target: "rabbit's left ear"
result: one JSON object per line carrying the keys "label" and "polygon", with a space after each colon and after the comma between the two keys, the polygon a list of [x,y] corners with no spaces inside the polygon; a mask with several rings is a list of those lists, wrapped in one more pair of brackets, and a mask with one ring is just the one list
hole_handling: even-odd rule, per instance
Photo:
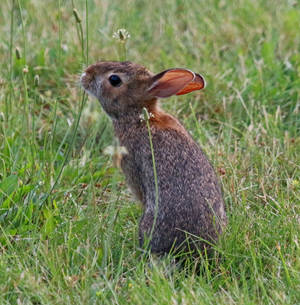
{"label": "rabbit's left ear", "polygon": [[204,88],[205,82],[202,76],[191,71],[186,69],[177,68],[175,69],[170,69],[162,72],[154,76],[153,76],[151,84],[148,90],[147,90],[150,95],[155,97],[164,98],[174,95],[181,95],[197,90]]}

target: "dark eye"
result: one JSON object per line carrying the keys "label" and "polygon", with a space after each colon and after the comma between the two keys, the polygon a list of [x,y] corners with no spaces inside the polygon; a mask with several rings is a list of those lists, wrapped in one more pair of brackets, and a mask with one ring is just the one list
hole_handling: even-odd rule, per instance
{"label": "dark eye", "polygon": [[112,86],[116,87],[120,86],[122,82],[119,76],[117,75],[112,75],[109,77],[109,81]]}

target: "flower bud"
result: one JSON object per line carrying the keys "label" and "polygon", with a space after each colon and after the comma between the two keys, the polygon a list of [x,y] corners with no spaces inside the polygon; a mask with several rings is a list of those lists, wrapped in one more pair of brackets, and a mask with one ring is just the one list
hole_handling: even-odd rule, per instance
{"label": "flower bud", "polygon": [[20,60],[21,59],[21,55],[20,50],[18,47],[16,47],[15,52],[17,60]]}
{"label": "flower bud", "polygon": [[29,72],[28,66],[26,65],[23,69],[23,73],[26,74]]}
{"label": "flower bud", "polygon": [[81,19],[78,12],[76,8],[73,9],[73,14],[75,18],[77,23],[81,23]]}
{"label": "flower bud", "polygon": [[36,74],[34,77],[34,85],[37,86],[39,85],[39,75]]}

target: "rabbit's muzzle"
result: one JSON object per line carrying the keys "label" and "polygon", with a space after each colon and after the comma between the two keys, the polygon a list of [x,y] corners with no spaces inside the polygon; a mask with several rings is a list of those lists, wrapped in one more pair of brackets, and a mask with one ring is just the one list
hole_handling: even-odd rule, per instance
{"label": "rabbit's muzzle", "polygon": [[91,83],[94,79],[94,77],[90,74],[85,72],[81,75],[80,80],[80,82],[84,89],[87,90],[89,89]]}
{"label": "rabbit's muzzle", "polygon": [[89,73],[85,72],[81,75],[80,80],[80,82],[85,91],[90,94],[98,98],[99,90],[100,90],[100,86],[98,86],[97,81],[94,75],[94,74]]}

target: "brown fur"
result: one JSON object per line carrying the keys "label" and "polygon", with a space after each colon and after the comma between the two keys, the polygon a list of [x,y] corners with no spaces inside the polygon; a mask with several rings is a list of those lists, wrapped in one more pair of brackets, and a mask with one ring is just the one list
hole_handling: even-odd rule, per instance
{"label": "brown fur", "polygon": [[[121,146],[126,147],[126,153],[122,155],[120,162],[128,185],[137,198],[142,202],[144,209],[139,228],[139,236],[141,247],[148,238],[152,253],[165,253],[174,249],[202,249],[209,247],[206,241],[210,243],[217,240],[227,222],[224,203],[220,186],[215,173],[206,156],[177,119],[161,110],[158,105],[157,96],[165,97],[193,89],[193,85],[189,83],[195,74],[189,70],[179,69],[170,69],[154,75],[142,66],[128,62],[100,62],[87,68],[85,74],[81,77],[81,82],[86,91],[97,97],[103,108],[111,118],[113,123],[115,134],[118,138]],[[156,211],[156,201],[152,157],[147,126],[141,115],[144,106],[151,114],[150,123],[151,133],[157,174],[158,192],[158,210]],[[122,80],[121,86],[112,86],[109,81],[109,75],[117,74]],[[186,74],[181,80],[181,72]],[[171,71],[170,77],[166,74]]]}
{"label": "brown fur", "polygon": [[170,115],[166,113],[157,106],[157,103],[152,106],[153,105],[146,107],[149,113],[151,113],[153,116],[150,117],[150,124],[155,126],[157,128],[162,130],[167,129],[173,129],[184,134],[188,136],[188,134],[184,128],[179,122],[177,119]]}

